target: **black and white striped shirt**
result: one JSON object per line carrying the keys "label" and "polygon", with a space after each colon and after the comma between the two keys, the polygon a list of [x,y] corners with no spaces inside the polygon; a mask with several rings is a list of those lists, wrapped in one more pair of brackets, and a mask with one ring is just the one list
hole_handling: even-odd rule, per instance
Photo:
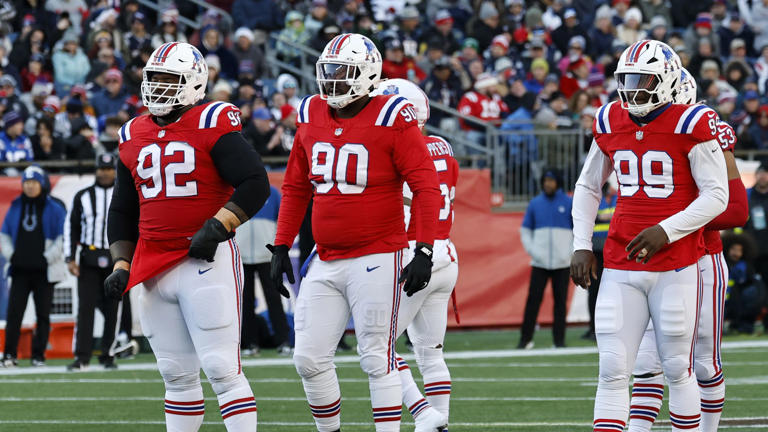
{"label": "black and white striped shirt", "polygon": [[95,184],[78,192],[74,197],[71,208],[67,216],[64,231],[64,248],[68,257],[74,259],[78,244],[85,248],[109,249],[109,243],[107,235],[107,218],[112,196],[113,187],[105,188]]}

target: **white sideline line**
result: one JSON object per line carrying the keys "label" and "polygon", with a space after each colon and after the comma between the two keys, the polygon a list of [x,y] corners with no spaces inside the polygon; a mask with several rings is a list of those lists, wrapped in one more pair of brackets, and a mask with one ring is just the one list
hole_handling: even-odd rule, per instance
{"label": "white sideline line", "polygon": [[[56,378],[52,379],[34,378],[11,378],[9,379],[0,379],[0,383],[32,384],[47,383],[45,384],[76,383],[123,384],[163,383],[163,379],[131,379],[87,378]],[[593,377],[573,378],[544,377],[540,378],[523,377],[519,378],[484,378],[462,377],[453,377],[452,382],[486,382],[490,383],[495,382],[557,382],[596,383],[597,379]],[[288,383],[301,382],[298,376],[295,378],[255,378],[247,379],[251,383]],[[338,382],[355,383],[368,383],[368,378],[339,378]],[[422,382],[422,379],[415,378],[415,381]]]}

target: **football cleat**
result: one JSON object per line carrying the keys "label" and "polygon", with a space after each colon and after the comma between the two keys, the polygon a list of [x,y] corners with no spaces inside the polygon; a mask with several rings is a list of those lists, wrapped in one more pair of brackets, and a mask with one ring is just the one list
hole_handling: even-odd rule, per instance
{"label": "football cleat", "polygon": [[448,421],[445,416],[430,405],[415,418],[415,432],[443,432],[447,426]]}
{"label": "football cleat", "polygon": [[16,358],[11,356],[5,356],[2,361],[2,366],[6,368],[14,368],[18,366],[18,362]]}
{"label": "football cleat", "polygon": [[42,367],[46,365],[45,361],[44,359],[34,358],[32,359],[31,360],[31,366],[34,367]]}
{"label": "football cleat", "polygon": [[119,342],[113,351],[114,356],[118,358],[133,358],[139,351],[139,344],[134,340],[123,342]]}
{"label": "football cleat", "polygon": [[83,362],[78,359],[77,359],[72,363],[66,366],[67,371],[71,371],[73,372],[80,371],[84,371],[88,369],[88,363]]}

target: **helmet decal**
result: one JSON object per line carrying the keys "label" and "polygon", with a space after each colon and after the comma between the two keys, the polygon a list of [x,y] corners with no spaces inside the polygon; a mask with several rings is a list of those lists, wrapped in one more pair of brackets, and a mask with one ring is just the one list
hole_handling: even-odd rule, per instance
{"label": "helmet decal", "polygon": [[167,57],[170,52],[178,43],[178,42],[165,43],[161,48],[156,51],[157,54],[155,55],[153,65],[162,66],[165,62]]}

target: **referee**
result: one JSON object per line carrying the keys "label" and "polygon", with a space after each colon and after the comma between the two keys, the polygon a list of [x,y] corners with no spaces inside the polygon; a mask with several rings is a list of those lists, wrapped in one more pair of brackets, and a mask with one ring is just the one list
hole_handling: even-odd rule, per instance
{"label": "referee", "polygon": [[[94,311],[97,306],[104,317],[104,327],[101,340],[101,355],[98,361],[107,369],[116,369],[115,358],[109,354],[114,340],[119,301],[106,298],[103,293],[104,279],[111,273],[113,264],[110,256],[106,223],[116,175],[116,157],[110,153],[103,153],[97,157],[96,164],[95,184],[79,191],[75,196],[64,227],[64,248],[70,273],[78,278],[78,291],[79,301],[75,340],[75,361],[66,368],[73,371],[86,369],[92,357],[93,339]],[[74,259],[78,244],[80,248],[79,263]]]}

